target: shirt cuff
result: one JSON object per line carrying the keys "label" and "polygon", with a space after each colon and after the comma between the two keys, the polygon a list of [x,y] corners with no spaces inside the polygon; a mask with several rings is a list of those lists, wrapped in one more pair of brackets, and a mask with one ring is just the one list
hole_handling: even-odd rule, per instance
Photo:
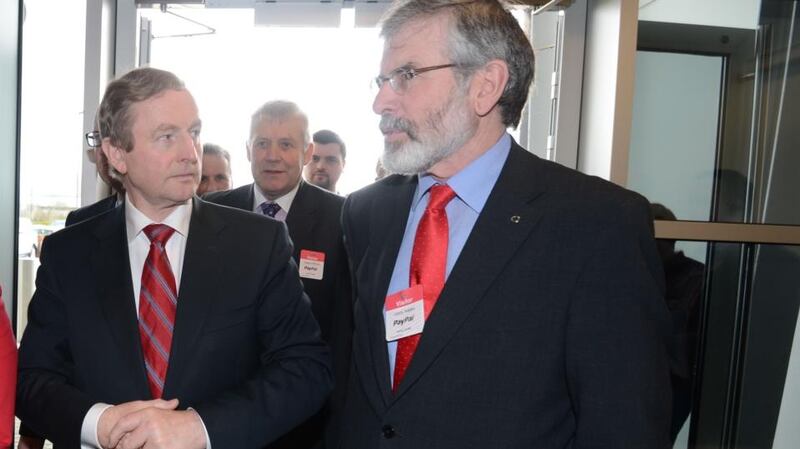
{"label": "shirt cuff", "polygon": [[194,412],[197,416],[200,421],[203,428],[206,439],[206,449],[212,449],[212,448],[209,435],[206,427],[199,413],[194,409],[190,407],[186,409]]}
{"label": "shirt cuff", "polygon": [[103,403],[97,403],[90,408],[84,418],[81,429],[81,449],[92,449],[101,448],[97,433],[97,429],[100,417],[104,411],[113,406]]}

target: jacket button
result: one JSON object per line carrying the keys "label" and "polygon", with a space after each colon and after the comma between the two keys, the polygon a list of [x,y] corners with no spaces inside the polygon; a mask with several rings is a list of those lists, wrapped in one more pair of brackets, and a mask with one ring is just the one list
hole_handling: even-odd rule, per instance
{"label": "jacket button", "polygon": [[393,438],[397,435],[395,430],[393,426],[389,425],[384,425],[381,430],[384,438],[389,439]]}

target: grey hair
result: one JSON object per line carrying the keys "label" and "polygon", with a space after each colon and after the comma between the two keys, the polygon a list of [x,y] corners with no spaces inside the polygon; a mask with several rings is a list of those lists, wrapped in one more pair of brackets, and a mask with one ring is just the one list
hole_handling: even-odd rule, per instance
{"label": "grey hair", "polygon": [[230,153],[219,145],[211,143],[204,143],[202,147],[203,155],[218,156],[224,158],[230,165]]}
{"label": "grey hair", "polygon": [[303,147],[305,148],[310,142],[310,137],[308,129],[308,116],[300,109],[298,105],[292,102],[283,100],[274,100],[264,104],[255,111],[251,117],[250,138],[252,138],[254,131],[263,120],[280,122],[295,116],[300,117],[303,124]]}
{"label": "grey hair", "polygon": [[493,59],[502,60],[507,64],[509,72],[509,80],[498,102],[504,124],[515,128],[519,123],[522,111],[527,99],[534,74],[535,58],[530,42],[516,20],[502,4],[495,0],[399,0],[394,3],[382,20],[381,36],[387,40],[391,40],[407,23],[437,14],[447,14],[452,20],[449,27],[448,53],[452,63],[456,64],[456,71],[462,88],[475,72]]}

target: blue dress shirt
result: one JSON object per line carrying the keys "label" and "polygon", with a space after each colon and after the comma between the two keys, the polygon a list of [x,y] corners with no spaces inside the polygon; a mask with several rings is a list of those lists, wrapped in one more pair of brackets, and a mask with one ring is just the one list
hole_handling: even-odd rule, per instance
{"label": "blue dress shirt", "polygon": [[[447,180],[442,181],[429,174],[419,175],[418,185],[415,191],[407,223],[386,296],[408,288],[411,256],[417,227],[428,204],[430,187],[438,183],[448,184],[457,195],[446,207],[449,227],[449,237],[446,267],[446,278],[448,277],[460,254],[498,178],[510,151],[511,137],[506,132],[490,149],[459,172]],[[387,345],[389,360],[390,386],[393,379],[397,341],[391,341]],[[431,313],[435,313],[435,306]]]}

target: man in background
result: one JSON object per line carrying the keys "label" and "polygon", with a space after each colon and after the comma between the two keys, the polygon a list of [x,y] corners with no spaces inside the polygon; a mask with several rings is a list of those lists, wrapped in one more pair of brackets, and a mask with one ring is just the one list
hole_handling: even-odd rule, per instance
{"label": "man in background", "polygon": [[200,176],[199,113],[193,98],[175,74],[157,69],[144,68],[131,71],[108,85],[99,109],[102,148],[116,177],[122,180],[126,194],[123,205],[50,235],[43,249],[36,290],[29,307],[29,319],[21,344],[16,414],[36,432],[54,443],[55,447],[180,448],[261,448],[307,418],[322,405],[332,386],[327,354],[291,257],[291,246],[283,226],[266,218],[203,202],[194,196]]}
{"label": "man in background", "polygon": [[197,195],[202,195],[206,193],[230,190],[232,186],[230,156],[229,152],[218,145],[210,143],[205,143],[203,149],[201,180],[197,190]]}
{"label": "man in background", "polygon": [[301,174],[304,166],[311,160],[315,145],[309,138],[307,117],[296,104],[286,101],[270,101],[261,106],[252,116],[247,151],[254,182],[230,191],[213,193],[205,196],[208,201],[265,215],[286,223],[294,248],[294,260],[298,263],[306,294],[310,297],[314,315],[319,323],[323,339],[331,345],[336,385],[328,408],[281,440],[275,447],[302,448],[319,447],[323,438],[323,429],[328,421],[328,409],[336,409],[341,403],[349,360],[351,327],[350,278],[342,237],[340,218],[343,198],[302,180]]}
{"label": "man in background", "polygon": [[304,173],[305,181],[332,192],[337,192],[336,186],[344,168],[346,159],[346,147],[344,142],[335,132],[328,130],[320,130],[313,134],[313,151],[310,162],[305,166]]}
{"label": "man in background", "polygon": [[68,226],[95,216],[112,209],[123,202],[125,193],[124,187],[121,181],[112,176],[107,159],[101,148],[101,137],[96,116],[95,118],[95,128],[93,131],[86,133],[85,138],[87,145],[87,157],[96,167],[98,176],[111,190],[110,195],[94,203],[77,209],[70,212],[66,218],[65,225]]}
{"label": "man in background", "polygon": [[537,158],[514,142],[506,129],[518,125],[534,73],[534,53],[515,17],[496,0],[402,0],[394,2],[382,25],[384,47],[373,110],[381,116],[380,128],[385,140],[383,163],[391,175],[347,197],[343,213],[345,238],[354,276],[353,368],[343,415],[340,447],[350,449],[574,448],[667,449],[670,412],[669,316],[663,298],[663,279],[646,199],[612,184]]}

